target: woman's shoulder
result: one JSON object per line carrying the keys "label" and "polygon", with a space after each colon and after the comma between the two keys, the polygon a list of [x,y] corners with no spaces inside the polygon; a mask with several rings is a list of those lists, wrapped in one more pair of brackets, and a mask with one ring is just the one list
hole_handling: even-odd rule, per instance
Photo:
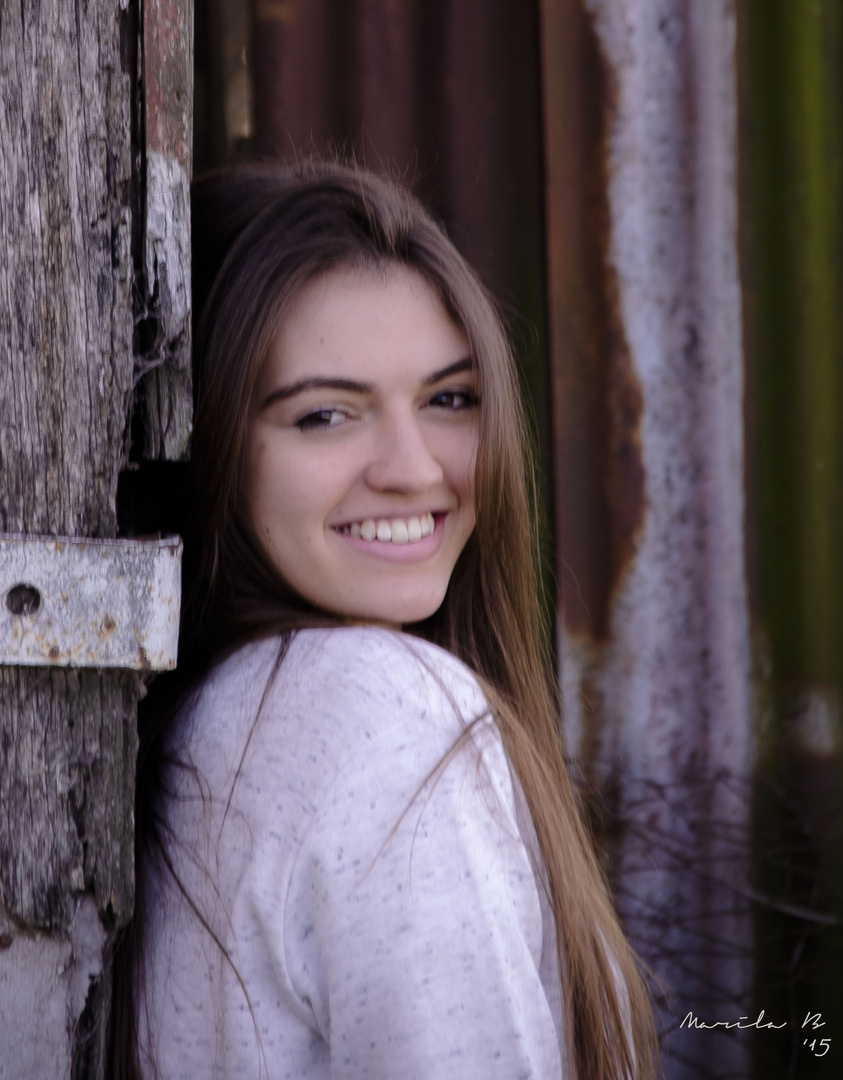
{"label": "woman's shoulder", "polygon": [[197,691],[183,719],[182,737],[197,752],[200,744],[230,744],[233,754],[251,735],[256,720],[264,742],[319,744],[324,751],[346,756],[379,738],[387,730],[424,728],[451,741],[472,722],[489,713],[489,705],[474,673],[456,657],[442,648],[411,635],[373,625],[301,630],[287,643],[272,637],[244,646],[211,671]]}
{"label": "woman's shoulder", "polygon": [[287,716],[294,714],[304,718],[308,727],[322,728],[340,738],[350,752],[353,743],[376,739],[385,729],[420,725],[438,730],[453,738],[471,722],[488,713],[489,706],[477,680],[468,667],[450,653],[416,637],[383,628],[358,626],[300,632],[290,645],[272,693],[272,711]]}
{"label": "woman's shoulder", "polygon": [[284,663],[288,680],[302,686],[309,681],[343,696],[360,694],[366,697],[378,697],[388,701],[405,700],[415,695],[443,694],[456,705],[472,702],[486,704],[475,675],[463,662],[445,649],[412,635],[377,626],[350,626],[324,630],[299,631],[291,645]]}
{"label": "woman's shoulder", "polygon": [[219,688],[270,667],[282,649],[285,666],[295,668],[299,679],[307,669],[314,675],[331,675],[341,678],[362,667],[374,675],[380,674],[388,684],[422,672],[448,684],[478,686],[476,676],[460,659],[445,649],[417,636],[386,627],[374,625],[351,625],[326,628],[305,629],[294,632],[289,639],[278,637],[263,638],[243,646],[212,668],[202,685]]}

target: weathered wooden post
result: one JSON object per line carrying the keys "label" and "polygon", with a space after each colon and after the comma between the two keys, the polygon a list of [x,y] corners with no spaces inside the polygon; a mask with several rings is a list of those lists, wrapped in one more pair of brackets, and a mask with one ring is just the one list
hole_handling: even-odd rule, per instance
{"label": "weathered wooden post", "polygon": [[[0,1],[0,532],[0,686],[0,1078],[101,1077],[107,1072],[110,939],[132,912],[135,707],[143,685],[136,669],[173,663],[173,637],[157,654],[151,642],[177,609],[177,544],[117,542],[116,483],[129,453],[132,402],[145,409],[145,445],[135,456],[183,457],[189,432],[189,213],[192,12],[187,0],[80,0],[75,6],[62,0]],[[154,366],[154,382],[139,386],[139,378]],[[38,537],[67,537],[72,543],[51,543]]]}

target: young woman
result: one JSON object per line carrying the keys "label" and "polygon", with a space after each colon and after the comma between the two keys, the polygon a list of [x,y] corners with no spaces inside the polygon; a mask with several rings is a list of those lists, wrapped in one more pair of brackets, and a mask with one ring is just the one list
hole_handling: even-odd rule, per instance
{"label": "young woman", "polygon": [[501,324],[480,284],[441,231],[406,191],[358,169],[315,162],[290,169],[254,167],[205,179],[193,188],[197,403],[192,458],[200,533],[187,549],[193,583],[185,602],[180,682],[155,684],[145,712],[138,783],[138,909],[118,957],[115,1058],[117,1076],[323,1078],[561,1078],[616,1080],[655,1075],[652,1020],[648,997],[613,912],[562,758],[554,676],[538,608],[533,481],[513,362]]}

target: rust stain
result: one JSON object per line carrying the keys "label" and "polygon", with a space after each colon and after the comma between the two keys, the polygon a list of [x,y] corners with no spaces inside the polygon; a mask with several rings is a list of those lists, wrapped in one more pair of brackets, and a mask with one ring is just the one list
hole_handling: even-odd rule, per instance
{"label": "rust stain", "polygon": [[638,436],[644,401],[633,368],[620,310],[617,280],[609,259],[610,224],[606,134],[618,92],[582,0],[542,0],[543,34],[547,240],[559,601],[568,634],[583,635],[594,644],[607,640],[612,599],[635,552],[636,537],[644,520],[646,486]]}
{"label": "rust stain", "polygon": [[645,513],[646,480],[642,457],[640,431],[644,405],[642,389],[634,369],[621,318],[616,273],[607,269],[607,334],[609,340],[606,398],[608,453],[606,464],[606,493],[612,525],[612,561],[611,591],[615,592],[636,552],[637,538],[643,526]]}
{"label": "rust stain", "polygon": [[190,163],[192,113],[191,106],[193,74],[190,65],[190,44],[188,37],[187,0],[145,0],[143,20],[146,142],[148,150],[160,152],[175,158],[188,172]]}
{"label": "rust stain", "polygon": [[140,646],[138,650],[139,666],[140,670],[151,670],[151,665],[148,658],[147,653],[143,646]]}

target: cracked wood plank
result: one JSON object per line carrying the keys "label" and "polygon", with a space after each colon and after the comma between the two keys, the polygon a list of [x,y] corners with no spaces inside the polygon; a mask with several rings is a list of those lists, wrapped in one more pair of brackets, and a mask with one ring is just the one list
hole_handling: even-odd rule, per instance
{"label": "cracked wood plank", "polygon": [[148,332],[137,361],[138,374],[143,376],[144,424],[143,456],[147,459],[186,460],[192,423],[189,188],[191,169],[193,60],[192,3],[188,0],[145,0],[143,7],[142,48],[145,140],[144,153],[145,214],[143,256],[139,284],[143,293],[142,314]]}

